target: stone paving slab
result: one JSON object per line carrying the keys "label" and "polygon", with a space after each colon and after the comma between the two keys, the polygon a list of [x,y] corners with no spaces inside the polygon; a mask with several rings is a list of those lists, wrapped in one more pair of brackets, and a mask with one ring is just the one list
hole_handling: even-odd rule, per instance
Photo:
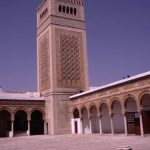
{"label": "stone paving slab", "polygon": [[114,136],[110,135],[106,135],[100,136],[99,134],[95,134],[89,135],[91,134],[87,135],[55,135],[53,136],[49,135],[27,136],[8,138],[0,138],[0,150],[117,150],[118,147],[124,145],[128,145],[132,147],[132,150],[150,150],[150,136],[143,137],[137,136],[129,136],[127,137],[123,135],[116,135]]}

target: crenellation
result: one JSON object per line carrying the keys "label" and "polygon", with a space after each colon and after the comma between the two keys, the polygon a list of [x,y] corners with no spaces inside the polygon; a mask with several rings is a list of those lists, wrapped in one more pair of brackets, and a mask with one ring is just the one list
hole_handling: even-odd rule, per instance
{"label": "crenellation", "polygon": [[44,0],[37,9],[37,12],[45,5],[48,0]]}
{"label": "crenellation", "polygon": [[80,6],[84,6],[84,1],[82,0],[56,0],[59,2],[67,3],[74,4]]}

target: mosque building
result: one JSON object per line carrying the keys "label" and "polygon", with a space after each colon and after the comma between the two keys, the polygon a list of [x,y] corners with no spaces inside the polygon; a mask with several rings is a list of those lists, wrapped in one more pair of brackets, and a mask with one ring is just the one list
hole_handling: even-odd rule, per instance
{"label": "mosque building", "polygon": [[89,88],[88,64],[87,51],[86,29],[84,11],[84,4],[83,0],[44,0],[37,9],[37,60],[38,92],[20,92],[4,91],[0,87],[0,137],[10,137],[24,135],[38,135],[47,134],[51,135],[66,134],[86,134],[99,133],[100,135],[105,134],[110,134],[141,135],[150,134],[150,72],[148,72],[121,80],[107,85],[95,88]]}

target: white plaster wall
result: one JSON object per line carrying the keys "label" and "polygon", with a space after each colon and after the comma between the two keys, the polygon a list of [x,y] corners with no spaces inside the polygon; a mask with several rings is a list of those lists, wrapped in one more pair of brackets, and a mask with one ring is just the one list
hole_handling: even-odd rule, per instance
{"label": "white plaster wall", "polygon": [[105,133],[111,133],[111,126],[109,113],[108,108],[106,104],[103,104],[102,109],[102,116],[101,121],[102,119],[102,132]]}
{"label": "white plaster wall", "polygon": [[122,115],[122,111],[121,104],[117,101],[116,100],[113,106],[113,110],[114,114],[113,119],[114,133],[125,133],[124,120],[124,116]]}
{"label": "white plaster wall", "polygon": [[92,109],[92,121],[91,119],[92,123],[92,133],[99,133],[100,131],[99,123],[99,119],[97,115],[97,110],[95,106],[93,106]]}
{"label": "white plaster wall", "polygon": [[83,115],[82,128],[84,134],[90,133],[90,129],[88,115],[87,111],[84,107],[83,111]]}

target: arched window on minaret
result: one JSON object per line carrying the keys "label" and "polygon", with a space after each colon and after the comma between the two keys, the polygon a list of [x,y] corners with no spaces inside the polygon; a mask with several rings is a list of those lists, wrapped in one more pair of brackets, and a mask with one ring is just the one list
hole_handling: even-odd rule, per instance
{"label": "arched window on minaret", "polygon": [[77,15],[77,10],[78,9],[74,8],[74,15]]}
{"label": "arched window on minaret", "polygon": [[69,15],[69,7],[67,7],[67,12]]}
{"label": "arched window on minaret", "polygon": [[73,8],[71,6],[70,10],[70,14],[73,14]]}
{"label": "arched window on minaret", "polygon": [[65,14],[65,6],[63,6],[63,11]]}
{"label": "arched window on minaret", "polygon": [[59,12],[63,11],[62,10],[62,6],[60,4],[59,6]]}

